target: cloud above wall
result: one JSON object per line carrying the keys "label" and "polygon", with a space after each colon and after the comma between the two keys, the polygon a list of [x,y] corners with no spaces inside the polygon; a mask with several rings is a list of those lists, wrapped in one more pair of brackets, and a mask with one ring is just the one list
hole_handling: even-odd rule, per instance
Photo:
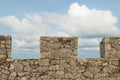
{"label": "cloud above wall", "polygon": [[99,43],[101,39],[101,37],[106,36],[118,36],[118,35],[120,32],[120,31],[116,24],[117,24],[117,17],[113,16],[111,11],[107,10],[104,10],[90,9],[85,5],[79,5],[78,3],[75,3],[71,4],[68,10],[68,14],[64,14],[54,13],[39,13],[31,14],[27,13],[22,19],[18,18],[17,17],[13,15],[11,17],[11,15],[0,17],[0,23],[6,25],[12,29],[14,38],[13,40],[13,44],[15,52],[14,53],[20,52],[22,49],[22,53],[35,53],[39,52],[39,36],[78,36],[79,38],[79,49],[83,51],[91,51],[95,50],[98,51],[99,49]]}
{"label": "cloud above wall", "polygon": [[45,27],[48,27],[46,25],[42,24],[41,25],[42,21],[39,19],[41,19],[39,15],[35,15],[31,16],[31,17],[30,19],[28,15],[24,15],[26,16],[22,19],[21,20],[14,16],[4,16],[0,18],[0,22],[10,27],[11,27],[11,29],[15,32],[19,33],[20,34],[25,34],[23,33],[27,34],[25,33],[30,34],[30,31],[33,31],[32,34],[36,33],[40,33],[38,34],[42,33],[43,34],[42,32],[45,32]]}
{"label": "cloud above wall", "polygon": [[116,27],[117,19],[116,17],[112,15],[112,12],[108,10],[104,10],[90,9],[86,6],[84,5],[79,5],[78,3],[75,3],[71,4],[69,8],[68,13],[67,15],[53,14],[49,14],[46,16],[48,17],[48,15],[49,15],[49,20],[48,18],[47,18],[47,19],[54,24],[59,25],[63,30],[71,35],[76,36],[89,38],[87,37],[99,37],[113,35],[117,36],[120,32],[117,26]]}

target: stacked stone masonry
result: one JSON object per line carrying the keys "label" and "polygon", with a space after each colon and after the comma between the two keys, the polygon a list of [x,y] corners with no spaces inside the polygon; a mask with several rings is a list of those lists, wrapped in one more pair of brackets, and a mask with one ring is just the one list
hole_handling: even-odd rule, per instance
{"label": "stacked stone masonry", "polygon": [[100,44],[101,44],[100,47],[101,57],[106,58],[120,58],[120,38],[118,37],[105,37],[107,38],[103,38],[103,39]]}
{"label": "stacked stone masonry", "polygon": [[[118,53],[113,53],[113,52],[109,54],[109,58],[106,54],[107,51],[109,51],[108,48],[109,47],[105,44],[110,44],[110,46],[114,43],[116,46],[119,43],[114,41],[118,41],[119,38],[108,38],[104,38],[101,43],[100,48],[102,50],[100,50],[102,58],[91,58],[79,59],[77,58],[78,38],[76,37],[70,38],[72,37],[41,37],[40,40],[40,51],[41,55],[40,59],[13,59],[15,60],[10,59],[10,55],[9,57],[11,50],[11,44],[12,44],[10,36],[0,36],[0,46],[4,43],[5,47],[0,47],[0,52],[1,51],[4,50],[2,49],[7,50],[3,53],[1,52],[0,54],[1,59],[0,57],[0,80],[120,80],[120,61],[119,56],[110,56],[119,54],[117,51],[119,51],[118,49],[116,50],[116,47],[110,47],[113,48],[109,50],[115,49],[116,51]],[[110,43],[111,39],[113,43],[112,44]],[[10,47],[8,48],[7,49],[7,44]],[[5,57],[1,56],[2,55],[6,55]]]}
{"label": "stacked stone masonry", "polygon": [[0,35],[0,60],[3,59],[10,58],[11,48],[11,36],[6,36]]}

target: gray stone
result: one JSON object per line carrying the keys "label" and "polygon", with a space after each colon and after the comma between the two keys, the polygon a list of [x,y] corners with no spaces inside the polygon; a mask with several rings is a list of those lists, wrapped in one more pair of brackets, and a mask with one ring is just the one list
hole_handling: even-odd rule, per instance
{"label": "gray stone", "polygon": [[14,63],[15,71],[20,72],[22,72],[23,68],[23,65],[19,63],[16,63],[15,65]]}
{"label": "gray stone", "polygon": [[107,37],[102,40],[106,43],[109,43],[110,39],[111,38]]}
{"label": "gray stone", "polygon": [[113,72],[109,69],[111,68],[105,67],[103,68],[103,72],[107,73],[111,73]]}
{"label": "gray stone", "polygon": [[35,79],[37,78],[34,77],[30,78],[30,80],[37,80]]}
{"label": "gray stone", "polygon": [[60,58],[70,58],[72,53],[72,50],[68,49],[61,49],[60,52]]}
{"label": "gray stone", "polygon": [[38,80],[43,80],[40,78],[40,77],[36,79]]}
{"label": "gray stone", "polygon": [[60,64],[60,60],[58,59],[54,59],[56,60],[51,60],[51,65],[59,65]]}
{"label": "gray stone", "polygon": [[9,70],[13,70],[14,69],[14,65],[12,64],[10,64],[10,66]]}
{"label": "gray stone", "polygon": [[40,72],[47,72],[48,71],[48,67],[44,66],[45,67],[39,67],[37,70]]}
{"label": "gray stone", "polygon": [[9,76],[8,80],[15,80],[15,77],[13,76]]}
{"label": "gray stone", "polygon": [[48,66],[49,64],[49,59],[40,59],[40,65],[43,66]]}
{"label": "gray stone", "polygon": [[25,75],[25,73],[23,72],[18,72],[18,76],[20,76],[20,77]]}
{"label": "gray stone", "polygon": [[4,54],[0,54],[0,59],[5,58],[6,58],[6,55]]}
{"label": "gray stone", "polygon": [[64,75],[64,71],[57,71],[56,74],[59,75]]}
{"label": "gray stone", "polygon": [[104,65],[102,66],[107,66],[109,64],[106,62],[102,64]]}
{"label": "gray stone", "polygon": [[31,70],[31,69],[30,65],[26,65],[24,68],[24,71],[30,72]]}
{"label": "gray stone", "polygon": [[9,75],[14,77],[18,74],[16,72],[13,72]]}
{"label": "gray stone", "polygon": [[91,72],[87,71],[88,72],[84,72],[84,75],[89,78],[93,78],[93,74]]}
{"label": "gray stone", "polygon": [[26,77],[22,77],[21,80],[28,80]]}
{"label": "gray stone", "polygon": [[90,70],[91,73],[95,75],[96,74],[101,71],[100,70],[98,67],[92,67]]}
{"label": "gray stone", "polygon": [[111,50],[112,49],[110,44],[108,43],[106,43],[105,46],[105,50]]}
{"label": "gray stone", "polygon": [[5,69],[4,69],[3,68],[2,73],[7,74],[11,73],[7,70]]}
{"label": "gray stone", "polygon": [[72,78],[73,77],[71,73],[65,73],[65,78]]}

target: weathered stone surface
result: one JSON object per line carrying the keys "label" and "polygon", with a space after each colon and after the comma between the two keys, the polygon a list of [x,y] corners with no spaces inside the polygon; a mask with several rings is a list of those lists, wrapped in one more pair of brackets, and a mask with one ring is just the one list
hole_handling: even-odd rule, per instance
{"label": "weathered stone surface", "polygon": [[58,59],[54,59],[56,60],[51,60],[51,63],[49,64],[54,65],[59,65],[60,64],[60,60]]}
{"label": "weathered stone surface", "polygon": [[61,49],[60,52],[60,58],[70,58],[72,54],[72,50],[68,49]]}
{"label": "weathered stone surface", "polygon": [[89,78],[93,78],[93,74],[90,72],[88,71],[84,73],[85,76]]}
{"label": "weathered stone surface", "polygon": [[120,38],[118,37],[106,37],[108,38],[103,38],[102,42],[101,40],[100,49],[101,57],[104,58],[119,58],[120,56]]}
{"label": "weathered stone surface", "polygon": [[18,72],[18,76],[20,76],[20,77],[25,75],[25,73],[23,72]]}
{"label": "weathered stone surface", "polygon": [[56,74],[59,75],[64,75],[66,73],[63,71],[57,71]]}
{"label": "weathered stone surface", "polygon": [[[26,65],[24,68],[24,71],[28,72],[32,70],[31,69],[30,65]],[[21,70],[22,70],[22,69],[21,68]]]}
{"label": "weathered stone surface", "polygon": [[107,67],[104,67],[103,70],[103,72],[108,73],[112,73],[111,69]]}
{"label": "weathered stone surface", "polygon": [[11,76],[10,77],[9,75],[8,80],[15,80],[15,77]]}
{"label": "weathered stone surface", "polygon": [[14,67],[15,67],[15,71],[20,72],[22,72],[23,68],[23,65],[21,63],[17,62],[15,62]]}
{"label": "weathered stone surface", "polygon": [[10,55],[11,51],[11,36],[8,36],[0,35],[0,59],[9,59],[10,57],[11,56],[7,56]]}
{"label": "weathered stone surface", "polygon": [[[47,58],[45,57],[53,59],[54,58],[66,58],[66,57],[70,58],[72,56],[78,57],[75,55],[74,54],[77,54],[77,40],[78,40],[75,36],[75,38],[68,37],[68,38],[63,37],[65,38],[61,37],[42,37],[40,38],[41,40],[41,46],[45,46],[44,47],[41,47],[40,51],[41,49],[41,57],[43,58]],[[47,51],[48,54],[46,54]],[[73,56],[72,54],[73,53]]]}
{"label": "weathered stone surface", "polygon": [[37,80],[35,79],[37,78],[34,77],[30,78],[30,80]]}
{"label": "weathered stone surface", "polygon": [[28,80],[26,77],[22,77],[21,80]]}
{"label": "weathered stone surface", "polygon": [[72,78],[73,77],[71,73],[65,73],[65,78]]}
{"label": "weathered stone surface", "polygon": [[6,40],[6,36],[2,35],[0,35],[0,41],[5,40]]}
{"label": "weathered stone surface", "polygon": [[48,71],[48,67],[46,66],[42,67],[38,67],[37,71],[38,70],[40,72],[47,72]]}
{"label": "weathered stone surface", "polygon": [[101,54],[103,58],[94,58],[86,59],[88,58],[82,59],[78,59],[77,56],[77,38],[69,38],[71,37],[66,38],[58,37],[60,38],[54,37],[53,38],[47,37],[42,37],[41,40],[41,59],[14,59],[16,60],[9,59],[11,50],[11,39],[8,35],[8,37],[2,36],[2,39],[0,39],[0,55],[5,55],[5,57],[1,56],[0,61],[0,80],[119,80],[120,76],[120,58],[119,60],[120,54],[120,39],[118,38],[104,38],[101,44],[102,53]]}
{"label": "weathered stone surface", "polygon": [[10,72],[8,70],[4,69],[3,68],[1,72],[8,75]]}
{"label": "weathered stone surface", "polygon": [[9,70],[13,70],[14,69],[14,65],[12,64],[10,64],[10,66]]}
{"label": "weathered stone surface", "polygon": [[112,49],[110,44],[108,43],[106,43],[105,46],[105,50],[111,50]]}
{"label": "weathered stone surface", "polygon": [[16,72],[12,72],[10,75],[10,76],[14,77],[18,74]]}
{"label": "weathered stone surface", "polygon": [[101,65],[106,66],[109,64],[106,62]]}
{"label": "weathered stone surface", "polygon": [[0,54],[0,59],[5,59],[7,56],[4,54]]}
{"label": "weathered stone surface", "polygon": [[90,70],[91,73],[95,75],[96,74],[100,72],[100,69],[97,67],[92,67]]}
{"label": "weathered stone surface", "polygon": [[48,66],[49,64],[49,59],[40,59],[40,65],[43,66]]}

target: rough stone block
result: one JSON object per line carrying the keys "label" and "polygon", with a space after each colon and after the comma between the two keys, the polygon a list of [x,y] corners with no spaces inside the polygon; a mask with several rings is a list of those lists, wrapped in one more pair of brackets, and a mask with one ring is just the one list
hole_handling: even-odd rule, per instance
{"label": "rough stone block", "polygon": [[18,72],[22,72],[24,66],[20,63],[18,62],[17,61],[14,65],[15,71]]}
{"label": "rough stone block", "polygon": [[45,58],[39,60],[40,67],[41,66],[48,66],[49,64],[49,59],[43,59]]}
{"label": "rough stone block", "polygon": [[120,56],[120,38],[118,37],[106,37],[108,38],[103,38],[103,39],[100,44],[100,53],[102,58],[119,58]]}
{"label": "rough stone block", "polygon": [[10,57],[11,56],[7,56],[10,55],[11,51],[11,42],[12,44],[11,40],[11,36],[8,36],[0,35],[0,58],[3,59],[1,58],[5,59],[9,59]]}
{"label": "rough stone block", "polygon": [[59,65],[60,64],[60,60],[58,59],[54,59],[56,60],[51,60],[50,63],[52,65]]}
{"label": "rough stone block", "polygon": [[[41,52],[41,56],[42,58],[46,58],[46,57],[51,59],[62,58],[71,58],[71,56],[73,56],[77,57],[77,47],[78,45],[77,44],[78,38],[74,37],[73,38],[71,37],[43,37],[39,38],[41,39],[40,43],[41,41],[41,50],[40,48]],[[44,44],[46,44],[45,46],[44,48]]]}

